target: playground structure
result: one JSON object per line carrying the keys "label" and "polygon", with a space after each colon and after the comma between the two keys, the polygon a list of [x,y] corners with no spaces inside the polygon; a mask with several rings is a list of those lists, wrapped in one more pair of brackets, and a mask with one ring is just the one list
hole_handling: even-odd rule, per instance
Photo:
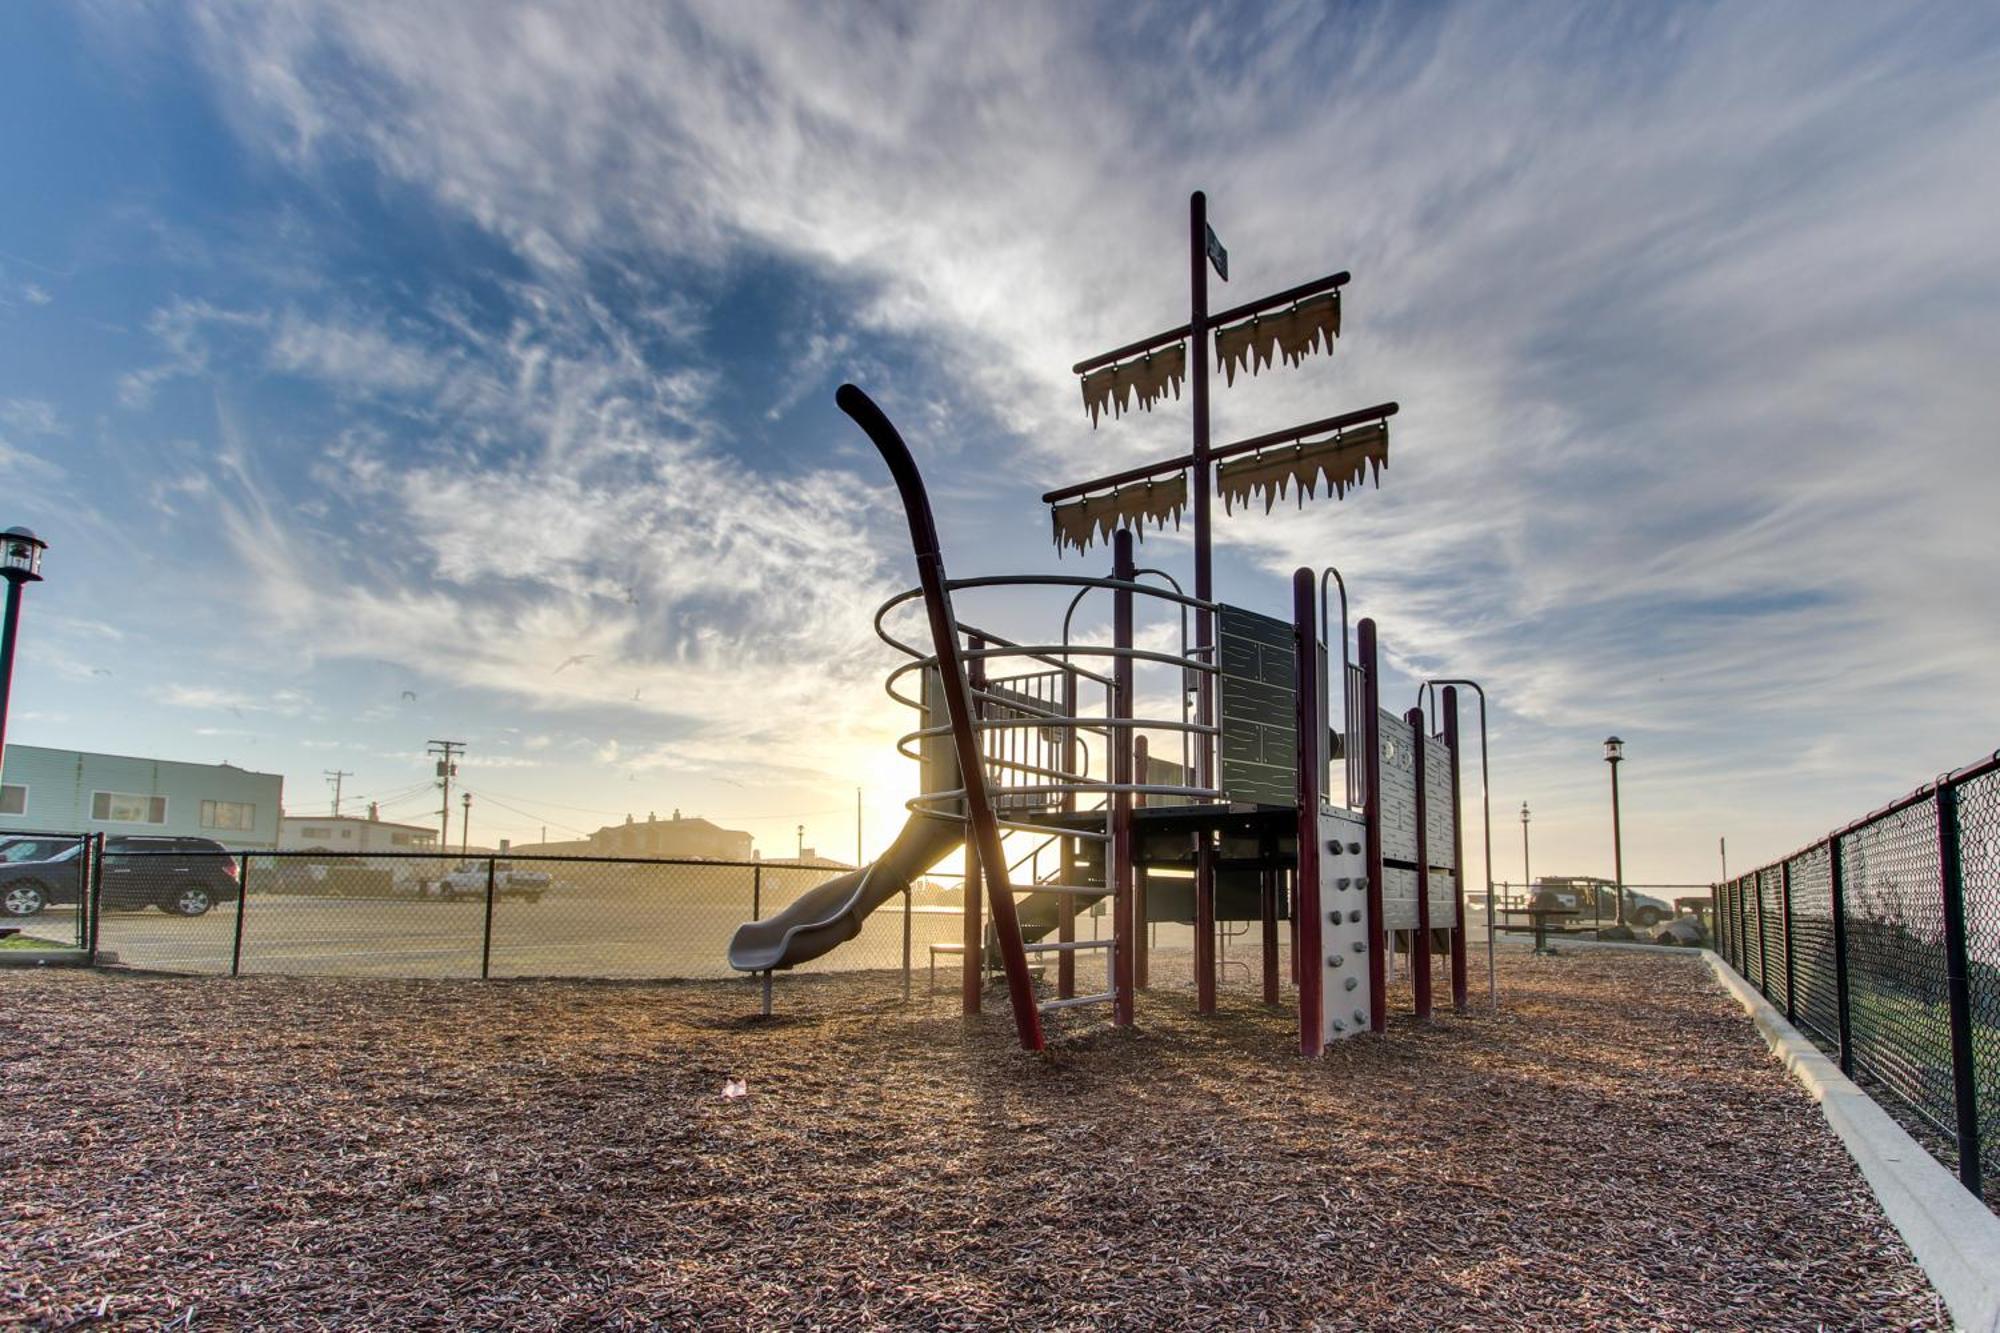
{"label": "playground structure", "polygon": [[[1190,389],[1193,447],[1188,454],[1047,493],[1059,549],[1110,537],[1109,575],[1028,574],[949,579],[924,482],[901,434],[860,388],[844,384],[836,400],[882,454],[905,506],[920,583],[877,611],[877,633],[908,659],[889,675],[888,692],[920,717],[898,748],[922,767],[906,828],[877,862],[828,881],[772,917],[740,927],[729,949],[734,968],[771,977],[853,939],[868,915],[961,845],[966,853],[961,1005],[978,1011],[991,959],[999,964],[1022,1046],[1042,1048],[1047,1014],[1108,1004],[1114,1025],[1131,1025],[1148,978],[1146,923],[1168,919],[1193,925],[1197,1011],[1215,1010],[1217,921],[1256,921],[1262,929],[1263,1000],[1281,1002],[1280,933],[1288,930],[1302,1053],[1317,1056],[1327,1042],[1385,1028],[1390,950],[1409,949],[1416,1013],[1433,1012],[1431,954],[1449,955],[1453,1006],[1466,1005],[1456,688],[1436,694],[1435,733],[1421,706],[1399,716],[1382,710],[1376,625],[1360,620],[1350,658],[1343,582],[1338,677],[1328,667],[1327,573],[1296,570],[1289,622],[1224,604],[1212,595],[1211,491],[1242,501],[1345,492],[1386,463],[1392,402],[1213,448],[1208,440],[1209,338],[1231,377],[1334,348],[1344,271],[1208,316],[1208,271],[1227,277],[1227,259],[1198,192],[1190,203],[1190,321],[1076,365],[1092,421]],[[1067,593],[1060,633],[1020,642],[969,621],[959,607],[995,592],[1020,600]],[[1134,531],[1177,515],[1193,501],[1194,591],[1134,560]],[[1110,603],[1109,641],[1072,634],[1077,611],[1094,594]],[[1110,906],[1110,938],[1078,938],[1078,913],[1102,902]],[[1077,962],[1102,959],[1103,989],[1079,993]],[[891,619],[922,606],[928,645]],[[1329,765],[1344,759],[1344,799],[1330,798]],[[1178,706],[1148,713],[1141,701],[1172,693]],[[1166,620],[1148,627],[1141,647],[1140,609]],[[1332,690],[1338,680],[1341,722],[1335,729]]]}

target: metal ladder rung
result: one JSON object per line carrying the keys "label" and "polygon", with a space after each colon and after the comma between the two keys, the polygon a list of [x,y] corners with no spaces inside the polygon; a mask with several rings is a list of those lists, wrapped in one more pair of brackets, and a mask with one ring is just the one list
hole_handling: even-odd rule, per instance
{"label": "metal ladder rung", "polygon": [[1112,891],[1102,886],[1085,886],[1048,883],[1038,883],[1030,885],[1014,885],[1016,893],[1045,892],[1055,894],[1089,896],[1107,896]]}
{"label": "metal ladder rung", "polygon": [[1089,940],[1087,941],[1064,941],[1023,943],[1024,951],[1032,953],[1041,952],[1072,952],[1090,949],[1108,949],[1113,947],[1115,940]]}
{"label": "metal ladder rung", "polygon": [[1115,998],[1115,992],[1105,992],[1095,994],[1085,995],[1043,1002],[1038,1006],[1042,1012],[1077,1007],[1092,1004],[1112,1002]]}

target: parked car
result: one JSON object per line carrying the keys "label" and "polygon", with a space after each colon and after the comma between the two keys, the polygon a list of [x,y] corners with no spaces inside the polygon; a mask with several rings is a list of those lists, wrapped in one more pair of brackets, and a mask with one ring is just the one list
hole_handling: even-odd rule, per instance
{"label": "parked car", "polygon": [[[553,881],[547,872],[521,869],[508,862],[493,862],[493,884],[496,897],[516,897],[535,903]],[[438,896],[446,900],[485,895],[487,885],[487,862],[483,860],[464,861],[434,882],[433,887]]]}
{"label": "parked car", "polygon": [[[218,904],[236,899],[238,862],[216,841],[199,837],[119,836],[105,839],[100,905],[107,910],[138,910],[150,906],[171,914],[193,917],[202,915]],[[80,866],[82,844],[77,840],[43,840],[59,844],[53,852],[34,859],[11,860],[12,843],[0,850],[0,910],[11,916],[32,916],[48,906],[77,903],[85,888]]]}
{"label": "parked car", "polygon": [[[40,912],[53,898],[54,880],[65,876],[74,881],[76,873],[74,859],[80,839],[22,835],[0,840],[0,910],[10,916],[29,916]],[[71,863],[61,869],[14,872],[16,866],[40,866],[65,857]],[[66,901],[75,902],[75,896],[72,891]]]}
{"label": "parked car", "polygon": [[[1617,893],[1612,881],[1583,877],[1564,878],[1546,877],[1535,882],[1533,898],[1536,905],[1577,912],[1580,916],[1611,921],[1617,918]],[[1626,888],[1627,922],[1638,928],[1649,929],[1674,917],[1675,911],[1666,901]]]}

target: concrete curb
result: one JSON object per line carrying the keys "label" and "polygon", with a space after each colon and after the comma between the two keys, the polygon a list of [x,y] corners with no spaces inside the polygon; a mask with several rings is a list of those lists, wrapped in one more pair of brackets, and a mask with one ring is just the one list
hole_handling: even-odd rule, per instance
{"label": "concrete curb", "polygon": [[1702,954],[1719,981],[1747,1011],[1773,1051],[1818,1104],[1866,1178],[1887,1215],[1950,1310],[1956,1327],[1974,1333],[2000,1333],[2000,1220],[1789,1022],[1717,954],[1704,948]]}
{"label": "concrete curb", "polygon": [[38,950],[22,949],[0,950],[0,969],[50,967],[83,967],[89,964],[88,952],[77,949]]}

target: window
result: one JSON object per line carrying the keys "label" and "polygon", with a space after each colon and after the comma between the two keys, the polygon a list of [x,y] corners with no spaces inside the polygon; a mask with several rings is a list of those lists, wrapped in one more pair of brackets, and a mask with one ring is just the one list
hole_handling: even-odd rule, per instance
{"label": "window", "polygon": [[203,800],[200,804],[200,825],[205,828],[236,831],[248,831],[254,829],[255,804],[215,800]]}
{"label": "window", "polygon": [[164,824],[167,820],[167,797],[99,791],[93,793],[91,817],[94,821],[157,824]]}
{"label": "window", "polygon": [[301,836],[308,839],[325,839],[330,838],[331,834],[329,829],[321,827],[307,827],[300,830]]}
{"label": "window", "polygon": [[16,784],[0,784],[0,815],[21,815],[25,813],[28,788],[24,785]]}

